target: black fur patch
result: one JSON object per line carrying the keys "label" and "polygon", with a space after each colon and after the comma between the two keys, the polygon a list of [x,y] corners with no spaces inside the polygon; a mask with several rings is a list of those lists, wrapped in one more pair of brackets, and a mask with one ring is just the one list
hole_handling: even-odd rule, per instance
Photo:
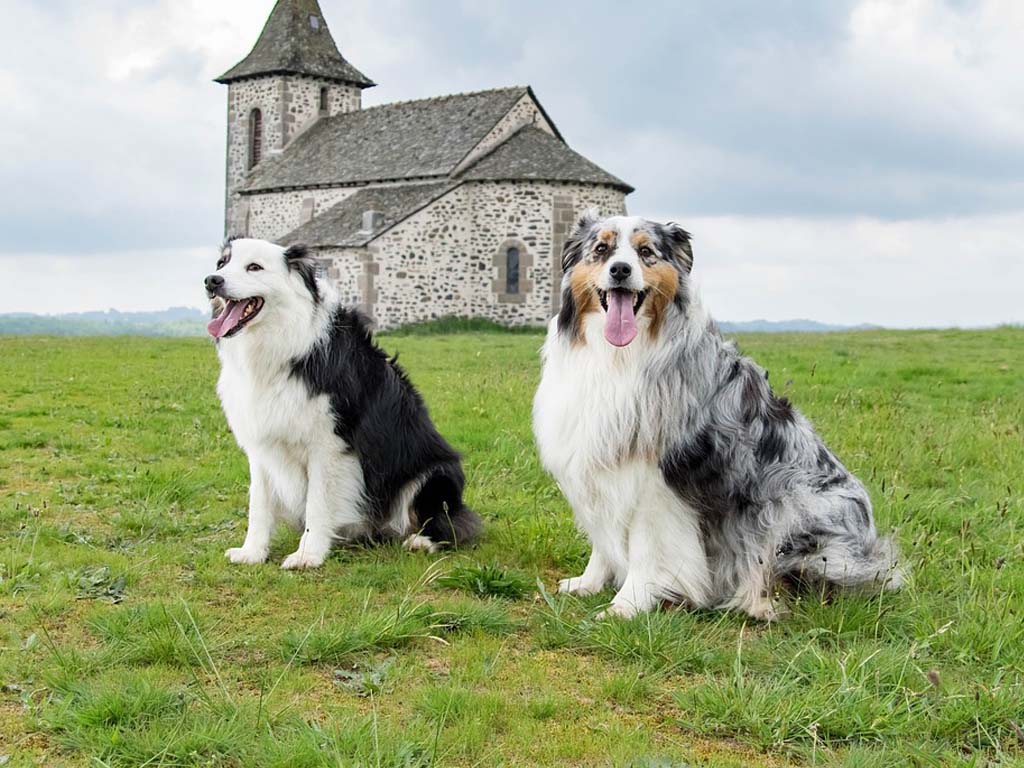
{"label": "black fur patch", "polygon": [[359,459],[364,479],[363,513],[379,534],[405,484],[422,477],[425,481],[411,504],[415,514],[414,525],[436,542],[466,544],[477,538],[482,525],[477,515],[463,505],[464,476],[458,454],[437,431],[420,396],[399,365],[375,345],[364,319],[355,312],[341,307],[333,315],[328,337],[304,358],[293,361],[292,374],[303,381],[312,395],[328,394],[333,412],[335,433],[347,443]]}
{"label": "black fur patch", "polygon": [[317,265],[314,259],[310,256],[307,246],[303,244],[295,244],[285,249],[284,256],[289,269],[298,273],[316,305],[323,300],[316,281]]}
{"label": "black fur patch", "polygon": [[781,461],[785,455],[786,451],[785,437],[781,429],[775,424],[766,421],[755,451],[758,460],[763,464],[768,464]]}
{"label": "black fur patch", "polygon": [[742,369],[742,365],[740,360],[736,359],[732,364],[726,380],[726,384],[730,384],[738,378]]}
{"label": "black fur patch", "polygon": [[762,415],[768,390],[767,386],[752,367],[744,365],[740,362],[744,375],[743,387],[741,395],[741,417],[744,423],[749,425]]}
{"label": "black fur patch", "polygon": [[793,534],[777,548],[776,555],[780,557],[803,557],[814,554],[819,550],[821,537],[817,531],[807,530]]}
{"label": "black fur patch", "polygon": [[676,261],[687,274],[692,271],[694,257],[691,242],[691,235],[676,223],[671,222],[664,225],[657,225],[658,249],[667,259]]}
{"label": "black fur patch", "polygon": [[562,303],[558,317],[558,328],[561,333],[565,333],[574,338],[580,333],[580,319],[578,315],[574,297],[571,289],[567,288],[562,291]]}
{"label": "black fur patch", "polygon": [[597,220],[587,212],[580,217],[574,231],[565,241],[562,251],[562,269],[563,273],[567,272],[582,260],[586,242]]}
{"label": "black fur patch", "polygon": [[838,462],[824,444],[820,444],[817,451],[816,468],[819,475],[817,490],[824,491],[837,487],[845,483],[849,478],[849,474]]}
{"label": "black fur patch", "polygon": [[221,254],[217,262],[217,268],[218,270],[230,262],[232,255],[232,249],[231,244],[236,240],[241,238],[237,235],[232,235],[227,237],[221,247]]}
{"label": "black fur patch", "polygon": [[793,425],[795,418],[792,406],[786,398],[779,398],[769,391],[762,418],[762,432],[755,451],[756,456],[761,463],[766,464],[782,461],[786,455],[786,433],[789,427]]}
{"label": "black fur patch", "polygon": [[702,512],[705,518],[716,518],[731,512],[745,514],[755,508],[755,502],[748,483],[736,484],[729,481],[729,468],[734,459],[730,451],[729,437],[711,427],[704,427],[690,442],[677,446],[662,460],[660,468],[667,483],[689,503]]}
{"label": "black fur patch", "polygon": [[770,394],[767,405],[766,412],[766,418],[773,422],[777,422],[783,424],[793,424],[795,420],[793,407],[790,401],[784,397],[780,398],[773,394]]}

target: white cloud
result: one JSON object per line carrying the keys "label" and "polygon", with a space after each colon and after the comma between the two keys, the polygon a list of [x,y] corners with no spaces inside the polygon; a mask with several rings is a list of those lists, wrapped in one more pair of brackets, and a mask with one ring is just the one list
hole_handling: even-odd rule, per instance
{"label": "white cloud", "polygon": [[[581,15],[579,3],[380,0],[320,0],[334,34],[349,59],[382,85],[367,93],[367,104],[514,83],[532,83],[574,148],[639,187],[628,203],[633,212],[679,219],[697,234],[698,262],[713,310],[725,319],[810,317],[823,320],[900,324],[983,324],[1022,318],[1020,290],[1024,212],[1024,4],[1014,0],[839,0],[788,14],[754,0],[731,14],[712,4],[618,4],[605,0]],[[0,128],[0,257],[0,311],[27,309],[155,308],[169,304],[203,304],[198,288],[206,265],[194,256],[222,234],[225,87],[210,82],[249,51],[274,0],[103,0],[99,2],[8,0],[0,30],[0,97],[7,106]],[[608,27],[642,30],[633,44],[609,50],[603,36],[594,34],[593,13]],[[39,280],[55,287],[41,297]]]}
{"label": "white cloud", "polygon": [[982,326],[1024,321],[1024,211],[1016,214],[936,220],[890,221],[864,218],[814,219],[735,217],[702,217],[685,221],[694,234],[695,278],[713,315],[724,320],[807,318],[842,324],[876,323],[892,327]]}

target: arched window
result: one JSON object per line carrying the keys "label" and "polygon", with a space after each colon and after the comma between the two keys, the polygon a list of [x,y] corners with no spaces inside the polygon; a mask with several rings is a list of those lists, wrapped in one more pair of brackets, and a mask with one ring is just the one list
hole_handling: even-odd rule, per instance
{"label": "arched window", "polygon": [[262,155],[263,134],[262,115],[261,111],[257,108],[252,110],[249,123],[250,127],[249,160],[249,167],[252,168],[260,162]]}
{"label": "arched window", "polygon": [[491,286],[496,301],[502,303],[522,304],[528,299],[534,289],[533,281],[530,276],[532,270],[535,266],[534,257],[530,250],[530,243],[512,236],[500,244],[493,252],[492,262],[494,269]]}
{"label": "arched window", "polygon": [[328,87],[321,87],[319,97],[319,111],[322,116],[327,113],[329,109],[328,94]]}
{"label": "arched window", "polygon": [[506,288],[505,292],[508,294],[518,294],[520,286],[520,252],[518,247],[512,246],[507,249],[506,254]]}

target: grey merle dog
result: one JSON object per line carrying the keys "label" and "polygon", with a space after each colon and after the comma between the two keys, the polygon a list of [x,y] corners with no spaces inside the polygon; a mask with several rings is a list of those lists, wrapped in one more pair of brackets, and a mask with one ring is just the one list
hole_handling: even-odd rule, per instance
{"label": "grey merle dog", "polygon": [[723,337],[691,286],[692,251],[690,237],[682,228],[633,217],[600,218],[585,214],[563,249],[562,311],[551,321],[543,351],[543,375],[534,403],[534,431],[544,466],[555,477],[593,549],[583,575],[561,581],[560,591],[589,595],[612,585],[617,590],[608,612],[628,617],[670,600],[705,607],[741,610],[758,619],[774,619],[773,585],[781,580],[845,587],[896,588],[903,581],[894,544],[877,533],[867,490],[824,443],[807,419],[786,399],[773,394],[766,372]]}

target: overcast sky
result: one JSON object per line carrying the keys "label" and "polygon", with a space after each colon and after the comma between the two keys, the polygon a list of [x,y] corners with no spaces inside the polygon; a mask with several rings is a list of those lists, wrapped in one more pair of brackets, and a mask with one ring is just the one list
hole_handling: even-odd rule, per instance
{"label": "overcast sky", "polygon": [[[342,54],[380,85],[364,93],[365,104],[530,83],[572,147],[638,188],[626,201],[631,213],[679,221],[694,233],[697,278],[712,312],[724,320],[811,318],[828,322],[910,326],[983,325],[1024,319],[1024,3],[1019,0],[707,0],[623,3],[612,0],[320,0]],[[0,312],[150,309],[203,303],[201,285],[222,235],[226,88],[211,81],[250,51],[273,0],[5,0],[0,38],[0,252]]]}

